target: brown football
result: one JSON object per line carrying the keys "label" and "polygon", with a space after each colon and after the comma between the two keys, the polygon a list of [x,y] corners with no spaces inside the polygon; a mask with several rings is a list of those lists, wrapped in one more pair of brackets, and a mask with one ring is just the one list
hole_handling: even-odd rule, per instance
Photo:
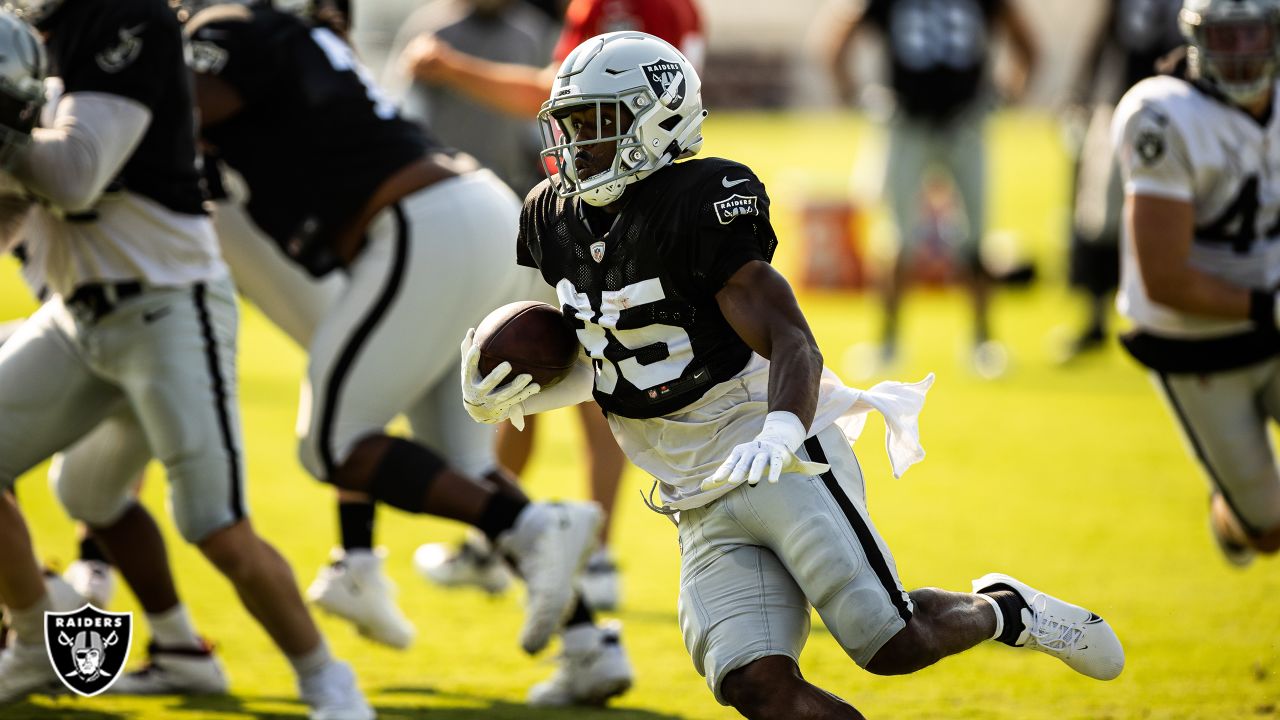
{"label": "brown football", "polygon": [[473,342],[480,350],[479,368],[482,375],[486,375],[505,360],[513,366],[505,382],[523,373],[529,373],[534,381],[546,389],[566,376],[578,357],[579,347],[577,336],[558,309],[546,303],[535,301],[521,301],[499,307],[488,314],[476,329]]}

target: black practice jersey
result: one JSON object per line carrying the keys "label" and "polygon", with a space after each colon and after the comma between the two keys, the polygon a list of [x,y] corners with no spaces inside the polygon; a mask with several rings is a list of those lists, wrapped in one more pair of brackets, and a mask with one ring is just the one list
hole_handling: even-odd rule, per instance
{"label": "black practice jersey", "polygon": [[891,82],[900,108],[908,115],[936,120],[948,119],[967,106],[978,96],[985,82],[991,32],[995,20],[1004,10],[1005,0],[868,0],[864,18],[882,31],[889,51],[891,64]]}
{"label": "black practice jersey", "polygon": [[1123,57],[1124,83],[1112,101],[1118,102],[1123,93],[1143,79],[1155,75],[1157,61],[1171,51],[1184,43],[1178,23],[1178,15],[1183,0],[1112,0],[1112,12],[1107,29],[1109,42]]}
{"label": "black practice jersey", "polygon": [[673,412],[697,400],[711,385],[731,378],[744,367],[752,351],[727,323],[714,297],[737,270],[752,260],[770,261],[777,241],[769,219],[769,199],[762,183],[748,167],[727,160],[711,158],[672,165],[627,188],[624,208],[616,217],[557,196],[550,179],[531,190],[522,211],[516,258],[520,264],[539,269],[545,281],[555,287],[562,309],[596,366],[594,397],[606,412],[634,418],[654,417]]}
{"label": "black practice jersey", "polygon": [[380,92],[348,44],[332,31],[261,3],[250,7],[228,5],[210,8],[188,23],[193,70],[222,79],[237,91],[245,104],[235,116],[203,129],[203,137],[214,147],[220,159],[243,176],[249,188],[248,212],[257,226],[289,251],[301,242],[323,245],[331,232],[352,219],[386,178],[435,147],[419,127],[401,118],[394,103]]}
{"label": "black practice jersey", "polygon": [[107,191],[124,189],[148,198],[173,211],[186,214],[204,214],[197,164],[191,78],[184,61],[182,33],[177,18],[165,0],[69,0],[40,27],[49,33],[47,43],[53,74],[62,77],[66,94],[94,92],[110,94],[138,102],[151,112],[150,124],[141,141]]}

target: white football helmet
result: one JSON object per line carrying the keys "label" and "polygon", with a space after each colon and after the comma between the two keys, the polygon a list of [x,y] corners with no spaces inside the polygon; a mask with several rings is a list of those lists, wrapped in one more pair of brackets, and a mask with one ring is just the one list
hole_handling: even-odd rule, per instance
{"label": "white football helmet", "polygon": [[32,27],[8,9],[0,9],[0,168],[8,169],[20,150],[30,142],[32,130],[39,119],[40,110],[45,101],[44,79],[47,72],[47,61],[44,46]]}
{"label": "white football helmet", "polygon": [[[538,115],[542,132],[544,167],[548,173],[559,172],[558,194],[562,197],[582,196],[585,202],[602,207],[620,198],[626,186],[679,159],[694,156],[702,146],[701,126],[706,113],[702,106],[699,77],[690,61],[676,48],[657,37],[633,30],[597,35],[578,46],[566,58],[557,72],[550,96]],[[592,145],[617,142],[610,168],[589,177],[579,177],[574,162],[575,153]],[[596,137],[579,142],[564,120],[571,111],[595,106],[597,119]],[[619,121],[616,132],[605,133],[599,121],[605,106],[611,106]],[[635,118],[629,127],[622,127],[621,119],[628,114]]]}
{"label": "white football helmet", "polygon": [[1188,61],[1193,75],[1210,84],[1237,104],[1252,104],[1274,85],[1280,54],[1280,3],[1275,0],[1185,0],[1179,15],[1180,27],[1189,44]]}

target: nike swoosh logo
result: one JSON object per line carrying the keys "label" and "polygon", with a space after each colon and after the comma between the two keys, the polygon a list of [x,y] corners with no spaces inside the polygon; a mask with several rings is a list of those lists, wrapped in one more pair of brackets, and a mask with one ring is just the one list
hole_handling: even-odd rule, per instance
{"label": "nike swoosh logo", "polygon": [[1103,622],[1103,619],[1099,616],[1091,612],[1089,618],[1085,624],[1094,624],[1098,623]]}
{"label": "nike swoosh logo", "polygon": [[726,176],[722,180],[722,185],[726,188],[730,188],[748,181],[746,178],[740,179],[734,181],[730,181]]}
{"label": "nike swoosh logo", "polygon": [[171,306],[166,306],[154,311],[143,313],[143,321],[148,324],[152,323],[162,318],[171,312]]}

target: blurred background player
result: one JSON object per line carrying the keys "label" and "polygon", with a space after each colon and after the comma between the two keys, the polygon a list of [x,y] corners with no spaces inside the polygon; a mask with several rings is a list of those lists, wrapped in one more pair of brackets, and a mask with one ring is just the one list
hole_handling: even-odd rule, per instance
{"label": "blurred background player", "polygon": [[1123,204],[1123,190],[1111,145],[1111,122],[1116,103],[1127,90],[1141,80],[1155,74],[1157,61],[1184,43],[1177,21],[1182,0],[1110,0],[1095,32],[1083,68],[1072,91],[1072,99],[1088,124],[1076,147],[1075,181],[1070,254],[1070,282],[1089,298],[1087,320],[1082,329],[1069,338],[1060,358],[1066,360],[1105,346],[1111,297],[1119,281],[1120,250],[1119,245],[1120,216]]}
{"label": "blurred background player", "polygon": [[1280,135],[1274,116],[1280,37],[1280,4],[1272,0],[1186,0],[1179,16],[1189,44],[1186,61],[1171,74],[1141,81],[1123,97],[1115,112],[1114,143],[1123,174],[1126,205],[1119,309],[1136,327],[1123,341],[1127,350],[1149,370],[1210,483],[1210,529],[1225,557],[1234,565],[1246,566],[1258,552],[1272,554],[1280,550],[1280,473],[1268,422],[1280,419],[1280,297],[1275,290],[1280,276],[1280,163],[1275,154]]}
{"label": "blurred background player", "polygon": [[[291,662],[301,696],[316,717],[363,719],[374,717],[347,665],[333,658],[303,604],[286,561],[258,535],[247,518],[234,364],[238,319],[234,293],[203,206],[197,171],[191,92],[178,22],[164,0],[48,0],[19,8],[47,39],[52,68],[65,85],[50,127],[33,129],[43,100],[44,53],[33,31],[7,11],[0,15],[7,73],[3,88],[11,115],[4,118],[3,151],[6,166],[41,202],[27,226],[27,241],[43,245],[45,282],[53,295],[0,350],[0,480],[6,488],[31,467],[78,440],[117,409],[127,408],[139,422],[149,446],[168,471],[175,525],[234,585],[244,605]],[[0,534],[8,551],[0,565],[0,596],[6,601],[16,639],[0,656],[0,703],[19,699],[55,680],[44,647],[44,611],[69,609],[45,589],[21,513],[8,493],[0,500]],[[109,530],[134,508],[132,485],[137,472],[128,472],[113,489],[91,477],[77,494]],[[153,558],[163,549],[144,543],[131,548],[132,559]]]}
{"label": "blurred background player", "polygon": [[[577,599],[573,581],[594,543],[601,512],[591,503],[532,503],[496,463],[492,431],[467,422],[452,372],[458,354],[442,335],[477,321],[484,308],[522,298],[531,286],[529,274],[508,261],[520,203],[510,190],[472,158],[448,149],[399,116],[334,29],[260,3],[219,5],[202,10],[187,23],[203,139],[243,184],[246,216],[235,229],[219,220],[224,242],[274,241],[295,264],[317,277],[340,271],[345,280],[308,330],[308,375],[299,409],[300,455],[314,477],[408,512],[440,516],[471,524],[511,557],[529,592],[521,645],[530,653],[539,651],[557,631],[582,652],[561,658],[561,672],[531,690],[529,700],[535,706],[598,702],[627,690],[632,676],[615,629],[594,626],[589,610]],[[391,602],[378,555],[342,555],[307,591],[319,606],[354,622],[361,633],[394,647],[408,646],[413,629]],[[400,412],[410,421],[412,440],[390,436],[384,428]],[[283,47],[290,62],[270,62]],[[421,308],[443,309],[426,319]]]}
{"label": "blurred background player", "polygon": [[[459,51],[440,36],[421,35],[409,42],[401,57],[408,74],[422,87],[440,86],[457,91],[486,106],[523,118],[534,118],[549,95],[558,65],[570,51],[588,38],[610,31],[639,30],[664,39],[677,46],[699,70],[706,52],[700,12],[694,0],[571,0],[566,9],[564,27],[554,50],[551,64],[544,67],[495,62]],[[626,459],[613,442],[601,410],[588,401],[577,409],[582,421],[589,454],[591,496],[607,513],[601,532],[601,547],[588,563],[582,578],[583,591],[589,604],[602,610],[617,607],[621,595],[617,566],[608,549],[615,502]],[[493,562],[491,552],[481,544],[469,541],[455,551],[439,545],[421,548],[418,554],[420,570],[430,578],[445,585],[478,584],[491,590],[503,587],[501,563]],[[519,477],[530,457],[536,420],[522,434],[505,424],[499,432],[499,458],[503,465]]]}
{"label": "blurred background player", "polygon": [[1004,100],[1015,103],[1023,96],[1036,64],[1037,49],[1025,20],[1012,0],[840,0],[846,7],[827,32],[826,59],[841,102],[852,105],[859,96],[848,55],[862,29],[870,27],[882,35],[890,66],[890,83],[896,109],[889,123],[885,192],[897,230],[898,246],[894,267],[882,277],[884,320],[880,343],[857,371],[858,375],[872,376],[898,359],[899,316],[920,227],[921,191],[928,173],[937,166],[944,170],[964,211],[964,227],[953,250],[968,287],[973,307],[972,368],[987,379],[1004,373],[1008,356],[1002,345],[992,340],[989,318],[990,275],[982,263],[981,249],[987,210],[985,122],[993,104],[988,76],[995,32],[1002,31],[1010,43],[1012,64],[1000,88]]}
{"label": "blurred background player", "polygon": [[[502,112],[448,86],[418,82],[406,74],[400,63],[392,62],[386,67],[384,86],[392,97],[400,99],[402,114],[408,119],[419,121],[444,143],[470,154],[498,175],[521,198],[544,177],[537,158],[540,147],[535,119]],[[388,55],[396,59],[418,35],[433,35],[457,50],[488,61],[542,68],[549,62],[558,27],[545,15],[523,0],[432,0],[413,12],[402,25]]]}

